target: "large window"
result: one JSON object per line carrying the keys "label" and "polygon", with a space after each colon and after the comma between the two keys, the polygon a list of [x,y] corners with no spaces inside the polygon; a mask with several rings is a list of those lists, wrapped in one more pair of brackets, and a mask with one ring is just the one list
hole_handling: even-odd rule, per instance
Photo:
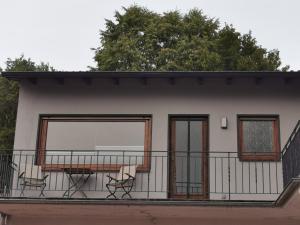
{"label": "large window", "polygon": [[81,168],[88,167],[97,170],[105,171],[118,170],[121,165],[136,164],[139,170],[148,170],[150,165],[151,129],[151,117],[147,116],[113,117],[73,117],[68,117],[42,116],[40,122],[38,148],[38,163],[42,165],[46,169],[62,169],[68,167],[77,167]]}
{"label": "large window", "polygon": [[279,132],[279,120],[278,116],[238,116],[238,143],[239,153],[241,160],[267,160],[274,161],[279,159],[280,155]]}

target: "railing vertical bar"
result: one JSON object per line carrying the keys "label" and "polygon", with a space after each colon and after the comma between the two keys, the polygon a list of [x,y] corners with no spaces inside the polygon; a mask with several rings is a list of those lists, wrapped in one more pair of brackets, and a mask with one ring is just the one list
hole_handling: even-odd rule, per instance
{"label": "railing vertical bar", "polygon": [[3,174],[0,174],[1,187],[0,188],[0,195],[5,196],[7,197],[10,186],[9,182],[10,174],[10,163],[11,165],[9,154],[5,152],[3,155],[1,152],[1,162],[0,160],[1,166],[0,172]]}
{"label": "railing vertical bar", "polygon": [[7,183],[7,168],[9,164],[8,160],[6,156],[7,155],[5,155],[0,152],[0,183],[1,181],[0,186],[0,196],[5,196],[6,189]]}
{"label": "railing vertical bar", "polygon": [[242,166],[242,193],[244,193],[244,162],[243,161],[241,162]]}
{"label": "railing vertical bar", "polygon": [[96,175],[95,180],[95,186],[94,191],[98,190],[97,189],[98,183],[98,176],[99,162],[99,150],[97,150],[96,153],[96,162],[95,177]]}
{"label": "railing vertical bar", "polygon": [[1,187],[0,194],[0,195],[4,196],[8,196],[9,195],[10,187],[11,168],[12,164],[10,155],[6,152],[3,155],[1,152],[1,162],[0,160],[1,166],[1,168],[2,178],[0,174]]}
{"label": "railing vertical bar", "polygon": [[[109,168],[111,168],[111,157],[113,156],[109,155]],[[111,173],[109,169],[108,174],[110,177],[111,175]]]}
{"label": "railing vertical bar", "polygon": [[[34,164],[33,156],[31,155],[30,154],[31,158],[30,156],[31,160],[29,161],[31,161],[30,165],[31,169],[30,167],[31,171],[30,172],[31,176],[30,174],[31,178],[33,178],[33,175],[36,177],[38,176],[36,175],[38,174],[33,174],[33,168]],[[30,191],[32,188],[32,186],[30,186]],[[35,172],[38,173],[38,170]],[[37,189],[37,187],[34,188]]]}
{"label": "railing vertical bar", "polygon": [[[136,154],[135,157],[135,164],[138,165],[138,159]],[[137,185],[134,185],[134,186],[133,190],[136,191]],[[143,178],[142,175],[141,178]],[[136,174],[136,176],[137,176],[137,175]]]}
{"label": "railing vertical bar", "polygon": [[[58,174],[59,173],[58,169],[56,169],[55,174],[55,190],[57,190],[57,186]],[[56,164],[60,164],[60,159],[61,159],[60,155],[56,156],[58,157],[58,163]],[[52,166],[52,160],[51,162],[51,168]],[[51,171],[50,173],[50,178],[51,176]]]}
{"label": "railing vertical bar", "polygon": [[250,195],[251,191],[251,165],[249,161],[248,164],[248,169],[249,183],[249,188],[248,192]]}
{"label": "railing vertical bar", "polygon": [[5,159],[6,157],[6,155],[5,155],[0,152],[0,183],[1,181],[0,186],[0,197],[5,196],[5,194],[6,188],[5,188],[7,184],[7,171],[6,167],[8,167],[8,163],[9,164],[7,159]]}
{"label": "railing vertical bar", "polygon": [[156,189],[157,181],[156,183],[157,173],[157,156],[153,156],[155,157],[155,160],[154,171],[155,169],[154,174],[155,174],[154,179],[154,188],[155,186],[154,191],[155,193],[156,191],[157,187]]}
{"label": "railing vertical bar", "polygon": [[[26,174],[27,166],[27,154],[26,152],[25,159],[25,167],[24,171]],[[23,188],[23,187],[22,186],[22,188]]]}
{"label": "railing vertical bar", "polygon": [[[50,162],[50,168],[51,168],[49,172],[49,182],[48,187],[50,191],[51,188],[52,174],[52,168],[53,162],[52,164],[53,160],[53,156],[51,153]],[[45,153],[45,164],[47,164],[47,158]]]}
{"label": "railing vertical bar", "polygon": [[[92,172],[92,162],[93,158],[92,157],[93,153],[91,153],[90,158],[89,164],[88,167]],[[92,191],[91,186],[91,182],[88,182],[89,186],[89,191]]]}
{"label": "railing vertical bar", "polygon": [[11,167],[9,172],[8,183],[9,181],[8,186],[8,190],[5,194],[7,195],[5,196],[11,197],[12,193],[13,185],[13,181],[15,166],[14,161],[15,163],[15,156],[13,153],[10,158],[11,158],[10,164],[11,162]]}
{"label": "railing vertical bar", "polygon": [[[17,174],[18,172],[17,176],[21,175],[18,173],[22,172],[20,171],[20,167],[22,162],[22,151],[20,151],[19,160],[18,170]],[[17,179],[17,189],[19,189],[20,184],[19,183],[20,179]]]}
{"label": "railing vertical bar", "polygon": [[7,169],[9,165],[9,161],[7,156],[6,154],[8,153],[4,153],[4,154],[0,152],[0,183],[1,181],[0,188],[0,196],[5,196],[6,194],[6,190],[8,185],[7,178],[8,177],[7,172],[8,169]]}
{"label": "railing vertical bar", "polygon": [[4,158],[2,153],[0,151],[0,183],[1,181],[0,186],[0,197],[5,196],[5,187],[7,182],[6,181],[6,171],[5,167],[7,167],[8,162],[4,159],[2,158]]}
{"label": "railing vertical bar", "polygon": [[0,188],[0,196],[5,196],[8,184],[7,180],[8,174],[9,161],[7,156],[6,154],[8,153],[0,153],[0,183],[1,181]]}
{"label": "railing vertical bar", "polygon": [[162,170],[161,179],[161,187],[160,191],[163,192],[164,180],[164,161],[165,159],[163,155],[161,157],[161,166]]}
{"label": "railing vertical bar", "polygon": [[[30,162],[31,161],[29,166],[30,168],[30,178],[34,177],[33,176],[33,163],[31,158]],[[32,186],[29,186],[29,190],[32,190]],[[30,156],[32,155],[28,155]],[[30,158],[31,157],[29,157],[29,158]]]}
{"label": "railing vertical bar", "polygon": [[[10,191],[11,187],[11,184],[10,179],[12,175],[11,168],[13,166],[12,162],[13,162],[10,155],[9,154],[5,152],[4,154],[1,154],[1,163],[2,165],[1,172],[4,171],[4,174],[2,179],[0,174],[0,181],[2,180],[3,183],[1,185],[1,191],[0,195],[5,196],[9,196]],[[4,155],[4,160],[3,158]]]}
{"label": "railing vertical bar", "polygon": [[273,192],[271,190],[271,174],[270,161],[268,162],[269,168],[269,193]]}
{"label": "railing vertical bar", "polygon": [[[147,183],[147,199],[149,199],[150,195],[149,191],[150,185],[150,173],[147,173],[147,177],[148,175],[147,180],[148,180]],[[148,153],[146,157],[150,157],[149,156],[149,155]],[[149,161],[152,159],[150,158],[151,159],[148,158],[148,162]]]}
{"label": "railing vertical bar", "polygon": [[5,186],[7,185],[7,180],[6,176],[7,178],[6,172],[7,174],[6,169],[7,171],[6,167],[8,167],[8,163],[9,164],[6,158],[6,155],[5,155],[0,152],[0,183],[1,181],[0,186],[0,197],[5,196],[5,188],[6,190]]}
{"label": "railing vertical bar", "polygon": [[7,161],[3,159],[3,155],[0,151],[0,183],[1,181],[0,186],[0,197],[5,196],[5,195],[4,191],[5,192],[4,188],[5,190],[6,180],[6,172],[5,168],[8,163]]}
{"label": "railing vertical bar", "polygon": [[9,196],[13,195],[12,194],[12,191],[14,187],[13,185],[14,185],[13,181],[14,177],[14,172],[15,172],[14,170],[16,169],[15,165],[16,167],[15,163],[16,159],[14,158],[16,158],[15,154],[12,154],[12,161],[13,165],[12,165],[13,167],[11,171],[10,178],[10,187]]}
{"label": "railing vertical bar", "polygon": [[[69,177],[68,180],[68,193],[67,197],[70,198],[70,190],[71,182]],[[71,153],[70,162],[70,168],[72,168],[73,162],[73,150],[71,150],[70,155]],[[69,174],[68,176],[70,176]]]}
{"label": "railing vertical bar", "polygon": [[237,187],[237,157],[234,157],[235,163],[235,192],[237,193],[238,192]]}
{"label": "railing vertical bar", "polygon": [[[63,170],[62,175],[62,181],[61,188],[63,192],[65,190],[64,186],[65,180],[65,173]],[[66,153],[64,153],[63,156],[63,168],[66,168]]]}
{"label": "railing vertical bar", "polygon": [[105,157],[107,156],[103,155],[102,158],[103,156],[102,170],[103,171],[102,175],[101,190],[104,190],[104,183],[105,175],[104,177],[105,172],[104,168],[105,162]]}
{"label": "railing vertical bar", "polygon": [[275,162],[276,170],[276,176],[275,174],[276,178],[276,193],[280,193],[278,191],[278,170],[277,172],[278,168],[278,162]]}
{"label": "railing vertical bar", "polygon": [[255,189],[257,195],[258,192],[258,184],[257,171],[257,162],[256,161],[254,162],[255,168]]}
{"label": "railing vertical bar", "polygon": [[[140,176],[142,177],[141,182],[141,192],[143,192],[144,182],[144,173]],[[145,160],[143,160],[145,156],[142,156],[141,158],[143,162]]]}
{"label": "railing vertical bar", "polygon": [[215,183],[215,194],[217,191],[217,157],[216,156],[214,157],[215,165],[214,173]]}
{"label": "railing vertical bar", "polygon": [[[197,162],[196,164],[197,161],[203,162],[202,158],[201,160],[201,154],[198,161],[197,157],[197,154],[194,158],[194,181],[198,180],[197,179],[197,175],[195,171],[197,170],[197,165],[196,167]],[[199,186],[201,186],[201,184],[194,184],[196,185],[195,190],[196,188],[196,192],[199,192],[200,188],[199,190]]]}
{"label": "railing vertical bar", "polygon": [[8,187],[8,180],[9,174],[8,176],[9,166],[10,162],[9,164],[8,154],[6,153],[0,153],[1,160],[0,161],[0,183],[1,181],[0,190],[0,196],[6,196],[7,191]]}
{"label": "railing vertical bar", "polygon": [[5,159],[6,157],[6,155],[5,155],[0,152],[0,183],[1,181],[0,186],[0,197],[5,196],[5,194],[6,188],[5,188],[7,184],[7,171],[6,166],[7,168],[9,163],[7,159]]}
{"label": "railing vertical bar", "polygon": [[219,158],[221,159],[221,168],[222,174],[221,172],[221,177],[222,181],[221,179],[222,183],[222,188],[221,189],[222,193],[224,193],[223,184],[224,180],[223,182],[224,171],[222,170],[224,170],[223,165],[223,158]]}
{"label": "railing vertical bar", "polygon": [[230,172],[230,154],[229,151],[227,155],[228,161],[228,192],[229,194],[228,195],[230,201],[231,197],[231,190],[230,183],[231,185],[230,178],[231,178],[230,175],[231,177]]}
{"label": "railing vertical bar", "polygon": [[[88,166],[86,162],[87,155],[84,155],[83,158],[83,167],[84,169],[88,168]],[[87,192],[88,191],[90,191],[90,182],[88,182]],[[84,189],[84,186],[81,188]]]}
{"label": "railing vertical bar", "polygon": [[[86,159],[87,155],[83,155],[83,166],[81,166],[81,162],[79,160],[79,164],[78,168],[80,171],[81,168],[86,169],[87,167],[86,163]],[[84,191],[88,191],[89,190],[89,187],[87,187],[88,190],[84,190],[86,188],[83,186],[81,187]],[[79,158],[81,159],[82,158],[81,154],[77,153]],[[81,185],[80,183],[79,185]]]}
{"label": "railing vertical bar", "polygon": [[265,184],[264,174],[265,170],[264,172],[264,163],[262,160],[261,164],[262,168],[262,185],[263,193],[262,191],[263,195],[265,193],[264,182]]}

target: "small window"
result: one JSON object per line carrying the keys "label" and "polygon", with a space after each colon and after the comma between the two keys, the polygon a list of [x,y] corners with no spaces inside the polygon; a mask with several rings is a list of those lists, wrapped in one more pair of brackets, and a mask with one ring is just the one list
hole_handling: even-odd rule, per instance
{"label": "small window", "polygon": [[274,161],[279,160],[280,153],[279,134],[279,120],[278,116],[238,116],[238,143],[239,155],[241,160],[266,161]]}
{"label": "small window", "polygon": [[78,117],[70,116],[61,117],[51,116],[42,116],[40,123],[39,140],[37,149],[38,153],[37,163],[43,166],[43,170],[57,170],[69,167],[77,167],[82,168],[87,167],[97,171],[118,171],[121,165],[128,164],[137,164],[139,171],[147,171],[150,167],[151,127],[151,117],[147,116],[131,116],[123,117],[111,116],[113,117],[99,116]]}

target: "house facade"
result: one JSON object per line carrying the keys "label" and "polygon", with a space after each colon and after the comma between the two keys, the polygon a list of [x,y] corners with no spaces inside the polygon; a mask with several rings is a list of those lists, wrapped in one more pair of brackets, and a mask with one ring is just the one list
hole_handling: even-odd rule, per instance
{"label": "house facade", "polygon": [[[204,224],[259,224],[259,214],[266,213],[262,224],[299,224],[300,218],[296,211],[300,209],[297,192],[297,178],[299,174],[298,123],[300,116],[300,74],[296,72],[43,72],[3,73],[4,77],[19,81],[20,87],[15,139],[13,154],[8,155],[13,169],[5,169],[7,185],[0,203],[0,209],[6,224],[56,224],[62,221],[66,224],[83,224],[87,219],[92,224],[118,224],[122,221],[129,224],[180,224],[185,223]],[[108,185],[121,172],[133,180],[132,184],[123,186],[115,191],[116,184]],[[30,178],[43,180],[41,185],[32,186]],[[124,172],[126,165],[129,170]]]}

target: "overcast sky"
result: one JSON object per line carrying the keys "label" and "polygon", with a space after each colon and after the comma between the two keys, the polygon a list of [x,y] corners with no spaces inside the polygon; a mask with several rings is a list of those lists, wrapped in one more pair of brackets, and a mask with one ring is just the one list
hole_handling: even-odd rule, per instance
{"label": "overcast sky", "polygon": [[56,70],[86,70],[88,66],[94,66],[93,53],[90,48],[99,46],[99,31],[105,28],[105,18],[112,19],[115,11],[135,3],[160,13],[176,9],[184,13],[190,9],[196,7],[203,10],[208,16],[220,19],[222,26],[225,22],[234,25],[241,33],[246,33],[250,30],[257,39],[259,44],[268,49],[278,48],[284,65],[289,64],[293,70],[300,70],[300,0],[147,0],[112,0],[108,1],[94,0],[0,0],[0,67],[4,67],[4,63],[8,57],[15,58],[22,54],[38,62],[42,61],[49,62]]}

